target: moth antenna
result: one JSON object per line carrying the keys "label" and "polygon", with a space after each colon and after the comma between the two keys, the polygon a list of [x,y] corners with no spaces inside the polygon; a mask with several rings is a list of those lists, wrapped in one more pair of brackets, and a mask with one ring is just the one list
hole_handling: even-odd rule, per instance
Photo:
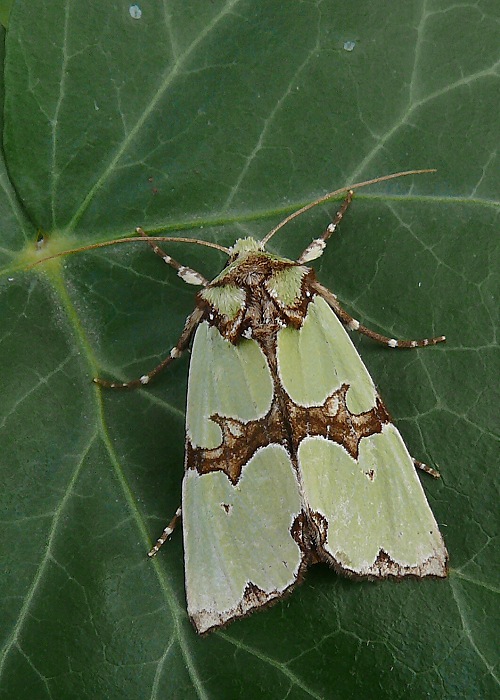
{"label": "moth antenna", "polygon": [[218,244],[207,241],[182,237],[148,236],[134,237],[121,238],[80,247],[61,252],[41,259],[29,265],[27,269],[30,269],[39,264],[55,258],[66,256],[72,254],[105,247],[117,244],[143,241],[148,242],[152,241],[171,242],[182,242],[191,243],[215,249],[230,255],[230,250],[227,248]]}
{"label": "moth antenna", "polygon": [[[308,210],[345,192],[362,188],[374,184],[406,176],[436,172],[436,169],[418,169],[395,173],[346,186],[337,190],[327,193],[289,215],[270,231],[260,242],[260,247],[264,249],[269,240],[283,227],[292,220]],[[134,237],[121,238],[71,249],[38,260],[27,267],[29,269],[49,260],[77,253],[123,243],[137,242],[137,240],[148,241],[191,243],[215,249],[225,253],[229,256],[232,252],[227,247],[207,241],[182,237],[147,236],[143,236],[139,239]]]}
{"label": "moth antenna", "polygon": [[292,220],[310,209],[343,193],[370,185],[402,177],[412,175],[436,172],[436,169],[417,169],[390,174],[347,186],[328,193],[320,197],[314,201],[304,206],[291,214],[284,219],[276,226],[261,240],[260,245],[263,250],[274,234]]}

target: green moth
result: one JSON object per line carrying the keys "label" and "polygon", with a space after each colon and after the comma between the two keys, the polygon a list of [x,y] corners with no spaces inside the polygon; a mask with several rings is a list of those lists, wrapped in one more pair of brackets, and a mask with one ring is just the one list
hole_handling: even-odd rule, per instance
{"label": "green moth", "polygon": [[188,283],[202,286],[178,343],[158,367],[134,381],[122,385],[96,378],[98,384],[114,388],[145,385],[192,344],[187,400],[185,469],[182,491],[182,505],[149,554],[155,555],[182,516],[184,541],[187,611],[197,633],[204,634],[280,599],[299,583],[309,565],[324,561],[340,573],[355,578],[446,577],[448,554],[414,467],[437,473],[412,459],[344,327],[362,333],[392,348],[415,348],[443,342],[444,336],[416,341],[397,341],[368,330],[342,308],[335,296],[319,282],[307,263],[320,256],[354,196],[351,189],[334,220],[295,262],[266,252],[265,244],[292,215],[260,241],[251,238],[239,239],[227,252],[230,259],[221,273],[212,281],[174,260],[147,237],[155,252]]}

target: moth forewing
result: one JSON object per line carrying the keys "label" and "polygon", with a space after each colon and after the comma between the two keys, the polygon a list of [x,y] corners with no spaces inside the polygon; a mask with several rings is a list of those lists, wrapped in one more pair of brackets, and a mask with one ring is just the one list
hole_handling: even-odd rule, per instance
{"label": "moth forewing", "polygon": [[[298,464],[306,502],[312,517],[323,524],[320,557],[347,574],[370,577],[445,575],[447,557],[437,524],[428,505],[411,457],[381,400],[365,367],[341,323],[322,297],[318,295],[310,305],[302,327],[297,331],[279,330],[277,343],[279,376],[288,395],[297,448]],[[294,373],[297,353],[301,361],[301,374]]]}

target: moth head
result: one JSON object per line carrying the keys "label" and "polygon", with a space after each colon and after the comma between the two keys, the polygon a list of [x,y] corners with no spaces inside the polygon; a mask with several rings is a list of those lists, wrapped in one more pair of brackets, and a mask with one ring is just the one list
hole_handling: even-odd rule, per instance
{"label": "moth head", "polygon": [[245,257],[253,253],[262,252],[262,247],[261,242],[251,237],[241,239],[237,239],[233,246],[230,249],[229,263],[231,263],[238,259],[240,260]]}

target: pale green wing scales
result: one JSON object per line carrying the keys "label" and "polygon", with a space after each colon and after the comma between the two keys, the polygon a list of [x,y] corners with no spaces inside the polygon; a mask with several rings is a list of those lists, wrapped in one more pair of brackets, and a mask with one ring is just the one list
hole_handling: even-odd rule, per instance
{"label": "pale green wing scales", "polygon": [[203,633],[236,617],[244,615],[280,596],[296,582],[303,561],[299,547],[291,535],[291,527],[301,508],[301,504],[296,474],[286,450],[278,445],[270,445],[257,451],[243,468],[239,482],[234,486],[223,471],[216,471],[201,475],[193,469],[187,469],[183,483],[183,524],[187,604],[188,613],[198,632]]}
{"label": "pale green wing scales", "polygon": [[212,449],[220,445],[222,441],[221,428],[210,417],[216,414],[247,422],[265,416],[270,407],[273,396],[273,380],[265,356],[257,343],[253,340],[244,338],[236,345],[223,338],[217,329],[206,322],[202,322],[197,329],[193,345],[189,376],[186,420],[187,438],[193,446]]}
{"label": "pale green wing scales", "polygon": [[291,327],[282,328],[278,333],[277,354],[279,375],[284,388],[294,402],[305,407],[321,405],[330,395],[344,384],[348,384],[347,407],[356,414],[370,410],[376,403],[376,389],[370,376],[341,323],[325,301],[317,295],[309,305],[307,314],[302,326],[298,331]]}
{"label": "pale green wing scales", "polygon": [[306,500],[311,510],[319,513],[327,520],[327,532],[324,550],[340,568],[355,575],[381,577],[389,575],[445,576],[447,556],[443,541],[411,459],[398,431],[392,424],[386,424],[381,433],[364,438],[360,442],[358,459],[354,459],[343,446],[320,437],[307,438],[302,441],[298,455]]}

